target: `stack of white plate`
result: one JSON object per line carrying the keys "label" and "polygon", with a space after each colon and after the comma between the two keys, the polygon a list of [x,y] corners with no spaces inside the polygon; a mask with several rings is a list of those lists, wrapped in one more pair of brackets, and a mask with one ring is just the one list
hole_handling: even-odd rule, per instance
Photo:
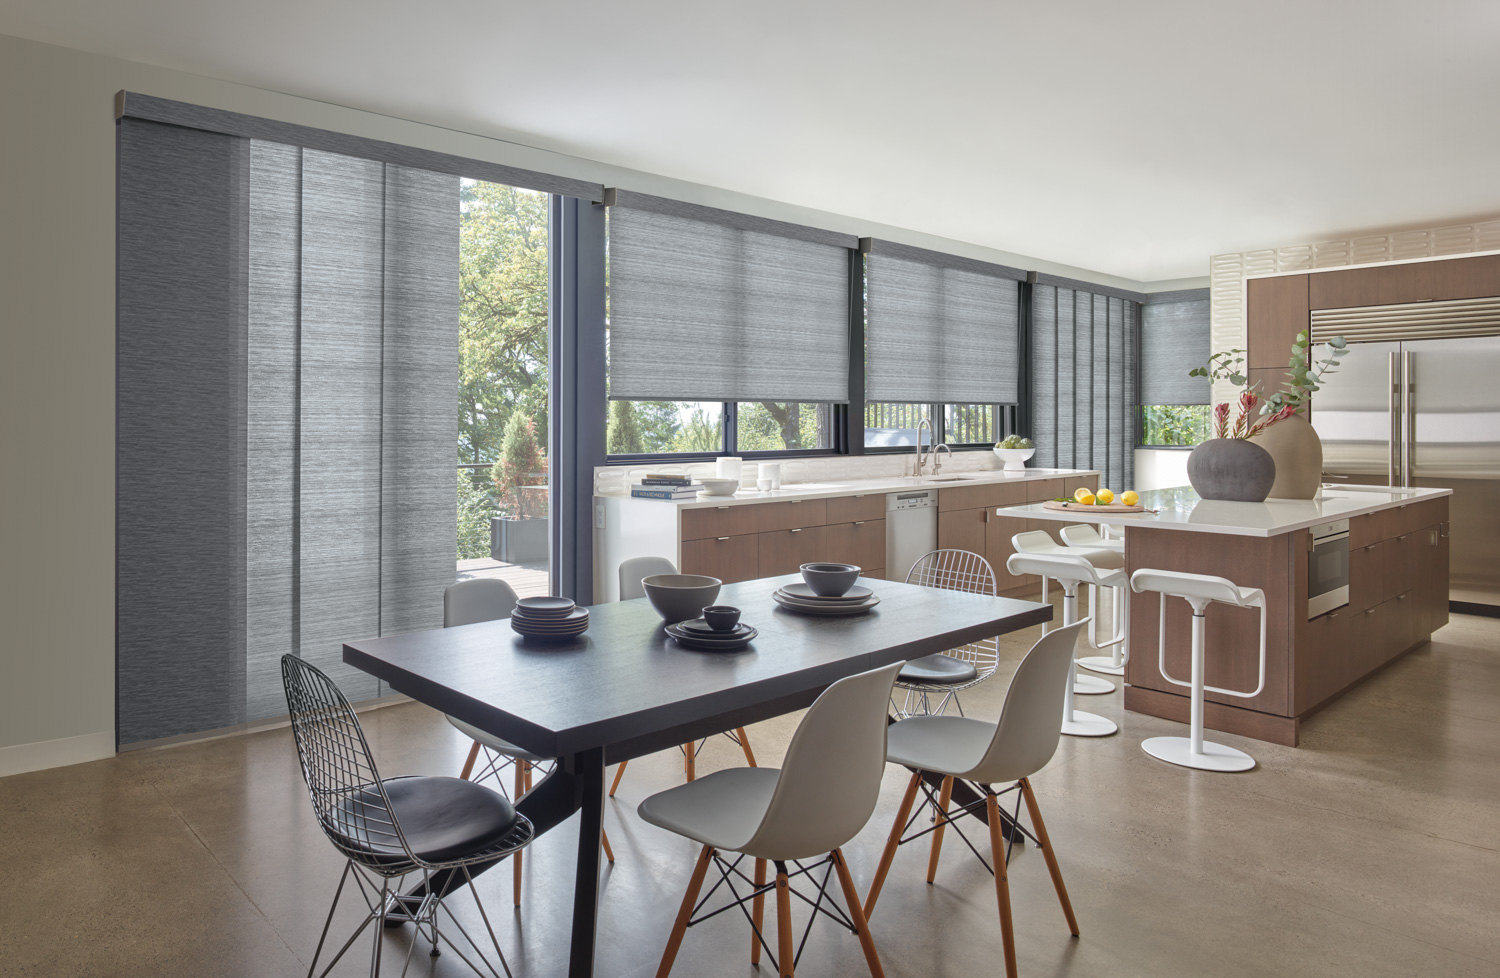
{"label": "stack of white plate", "polygon": [[803,582],[785,585],[773,593],[773,597],[779,605],[792,611],[809,614],[834,616],[863,614],[875,607],[881,600],[870,588],[856,585],[843,595],[830,597],[817,595]]}
{"label": "stack of white plate", "polygon": [[712,629],[704,619],[696,619],[667,625],[665,629],[668,635],[685,647],[706,651],[733,651],[746,647],[758,634],[757,629],[738,622],[733,629],[721,631]]}
{"label": "stack of white plate", "polygon": [[528,638],[548,640],[570,640],[586,631],[589,624],[589,615],[587,609],[577,607],[573,600],[561,597],[542,596],[519,599],[510,619],[513,630]]}

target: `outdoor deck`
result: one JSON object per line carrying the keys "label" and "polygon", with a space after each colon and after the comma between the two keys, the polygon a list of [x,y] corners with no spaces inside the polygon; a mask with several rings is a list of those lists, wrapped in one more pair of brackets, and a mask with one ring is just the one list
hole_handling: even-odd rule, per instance
{"label": "outdoor deck", "polygon": [[511,564],[487,558],[457,560],[457,581],[480,578],[498,578],[509,584],[519,597],[537,596],[550,594],[550,575],[547,563]]}

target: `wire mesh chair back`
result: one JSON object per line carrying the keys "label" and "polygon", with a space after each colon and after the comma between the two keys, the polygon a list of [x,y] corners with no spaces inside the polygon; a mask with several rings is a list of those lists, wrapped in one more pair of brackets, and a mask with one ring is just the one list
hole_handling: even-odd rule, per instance
{"label": "wire mesh chair back", "polygon": [[[907,576],[906,583],[929,587],[993,596],[997,595],[997,584],[993,568],[985,558],[975,553],[958,549],[943,549],[927,553],[914,564]],[[901,689],[923,691],[922,712],[928,712],[925,692],[941,692],[944,707],[954,694],[989,678],[997,669],[999,636],[980,640],[949,650],[943,654],[974,665],[976,677],[961,683],[929,683],[898,679],[896,686]],[[908,702],[907,707],[897,709],[898,715],[912,715],[913,709]]]}
{"label": "wire mesh chair back", "polygon": [[331,842],[348,857],[384,875],[398,875],[411,870],[418,862],[403,836],[358,719],[340,690],[326,674],[295,655],[282,656],[282,673],[295,744],[316,817]]}

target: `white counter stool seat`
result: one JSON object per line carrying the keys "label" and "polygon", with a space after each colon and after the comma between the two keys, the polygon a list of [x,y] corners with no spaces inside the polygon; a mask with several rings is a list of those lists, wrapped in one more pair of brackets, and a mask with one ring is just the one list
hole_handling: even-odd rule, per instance
{"label": "white counter stool seat", "polygon": [[[618,569],[620,600],[631,600],[645,597],[644,578],[659,575],[678,573],[676,566],[670,559],[658,556],[643,556],[623,560]],[[684,775],[689,782],[696,778],[696,759],[706,740],[680,746],[684,756]],[[750,767],[756,767],[757,763],[744,728],[738,726],[732,733],[725,731],[723,735],[740,746]],[[621,762],[617,768],[608,793],[610,797],[614,796],[628,765],[628,760]]]}
{"label": "white counter stool seat", "polygon": [[[1160,604],[1158,641],[1160,673],[1168,682],[1190,689],[1190,737],[1159,737],[1146,739],[1141,746],[1148,754],[1170,763],[1202,770],[1233,772],[1249,770],[1255,766],[1255,760],[1246,753],[1224,745],[1203,741],[1204,691],[1248,699],[1257,696],[1265,687],[1267,658],[1267,606],[1263,590],[1239,586],[1223,577],[1153,569],[1139,569],[1131,576],[1131,587],[1136,592],[1158,592]],[[1205,636],[1205,615],[1208,605],[1214,602],[1245,608],[1258,608],[1260,612],[1259,681],[1255,689],[1249,692],[1209,686],[1204,682]],[[1192,608],[1191,675],[1188,681],[1179,680],[1168,673],[1165,658],[1165,620],[1168,597],[1178,597],[1187,601]]]}
{"label": "white counter stool seat", "polygon": [[[958,694],[993,676],[998,664],[998,636],[975,641],[962,647],[910,660],[899,675],[894,687],[905,694],[899,706],[892,696],[892,709],[897,717],[943,714],[951,703],[962,713]],[[956,549],[943,549],[927,553],[913,565],[906,578],[908,584],[994,596],[998,593],[993,568],[985,558],[972,552]],[[936,705],[932,704],[932,697],[938,697]]]}
{"label": "white counter stool seat", "polygon": [[[1016,534],[1012,539],[1012,546],[1019,553],[1083,558],[1091,566],[1110,573],[1107,579],[1119,581],[1115,587],[1122,589],[1129,585],[1125,575],[1123,554],[1107,549],[1089,550],[1060,546],[1046,531],[1034,530]],[[1078,674],[1075,669],[1072,688],[1074,693],[1085,695],[1105,695],[1115,692],[1116,688],[1112,682],[1095,676]],[[1048,602],[1048,576],[1042,576],[1042,602]],[[1092,595],[1096,594],[1096,582],[1089,580]],[[1097,618],[1090,629],[1097,632]]]}
{"label": "white counter stool seat", "polygon": [[[721,770],[646,798],[637,809],[643,820],[703,844],[659,966],[657,978],[668,977],[687,927],[738,906],[752,925],[751,963],[757,966],[763,947],[780,976],[792,976],[802,948],[794,944],[790,903],[794,892],[811,906],[814,919],[821,912],[857,933],[871,976],[883,978],[882,967],[841,848],[867,824],[878,799],[887,752],[887,702],[902,662],[841,679],[827,688],[807,711],[794,734],[780,769],[740,768]],[[704,878],[711,864],[723,877],[710,893],[726,883],[731,896],[729,905],[694,916]],[[775,891],[777,947],[774,953],[762,934],[765,895]],[[848,913],[841,910],[828,893],[830,876],[836,873]],[[790,881],[803,876],[816,886],[815,897],[795,892]],[[738,867],[746,857],[753,859],[754,880]],[[767,861],[775,865],[775,882],[766,882]],[[699,973],[727,973],[736,969],[726,966]],[[749,892],[741,895],[736,883],[749,884]],[[720,853],[739,854],[727,860]]]}
{"label": "white counter stool seat", "polygon": [[[1080,931],[1029,778],[1050,762],[1058,743],[1062,709],[1054,692],[1064,684],[1084,621],[1052,629],[1038,640],[1016,669],[996,723],[961,716],[918,716],[890,725],[886,758],[913,771],[863,907],[866,919],[870,918],[899,845],[933,834],[927,881],[934,882],[944,828],[950,824],[962,835],[961,819],[982,814],[989,834],[990,860],[986,863],[979,847],[969,846],[994,875],[1007,975],[1014,978],[1017,971],[1007,865],[1011,846],[1001,836],[1007,823],[1041,848],[1070,932],[1076,937]],[[919,789],[927,795],[923,808],[936,807],[934,825],[903,838],[921,819],[922,811],[911,813]],[[949,809],[955,778],[969,783],[977,796],[974,802]],[[922,772],[942,774],[941,797],[936,802]],[[1001,813],[1000,798],[1015,792],[1015,810]],[[1029,832],[1019,821],[1022,800],[1028,808],[1032,828]],[[1009,785],[996,792],[994,785]]]}
{"label": "white counter stool seat", "polygon": [[[1098,588],[1090,584],[1089,614],[1095,619],[1089,637],[1090,647],[1097,651],[1110,650],[1110,654],[1079,657],[1078,664],[1083,668],[1106,675],[1123,676],[1129,657],[1129,633],[1119,628],[1122,618],[1122,604],[1128,600],[1128,588],[1123,584],[1110,588],[1113,622],[1117,630],[1116,634],[1103,642],[1098,638]],[[1067,548],[1093,552],[1110,550],[1121,554],[1123,567],[1124,539],[1101,536],[1093,524],[1065,524],[1059,532]]]}
{"label": "white counter stool seat", "polygon": [[[1063,608],[1064,626],[1079,622],[1077,610],[1077,592],[1080,581],[1110,586],[1118,577],[1123,578],[1124,570],[1103,570],[1095,567],[1079,553],[1034,553],[1016,552],[1007,559],[1007,568],[1013,574],[1034,574],[1046,579],[1056,579],[1064,591]],[[1075,661],[1070,666],[1064,691],[1065,704],[1061,733],[1070,736],[1100,737],[1113,735],[1119,729],[1113,720],[1074,708],[1076,665]],[[1017,534],[1017,540],[1026,534]]]}

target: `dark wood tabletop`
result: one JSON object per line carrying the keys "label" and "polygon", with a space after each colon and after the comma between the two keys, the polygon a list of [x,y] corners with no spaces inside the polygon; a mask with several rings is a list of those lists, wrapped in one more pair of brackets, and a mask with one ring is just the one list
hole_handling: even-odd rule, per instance
{"label": "dark wood tabletop", "polygon": [[725,585],[716,602],[741,608],[743,622],[759,630],[755,642],[738,653],[687,650],[666,635],[661,618],[645,598],[590,607],[590,629],[580,637],[556,644],[524,639],[504,620],[347,643],[343,660],[388,682],[394,689],[540,755],[558,758],[591,747],[608,746],[611,763],[688,740],[679,734],[705,723],[717,733],[726,717],[747,722],[798,708],[839,678],[895,661],[917,657],[1051,620],[1049,605],[921,587],[892,581],[860,579],[882,598],[878,608],[860,617],[817,617],[786,611],[773,602],[771,594],[798,574]]}

